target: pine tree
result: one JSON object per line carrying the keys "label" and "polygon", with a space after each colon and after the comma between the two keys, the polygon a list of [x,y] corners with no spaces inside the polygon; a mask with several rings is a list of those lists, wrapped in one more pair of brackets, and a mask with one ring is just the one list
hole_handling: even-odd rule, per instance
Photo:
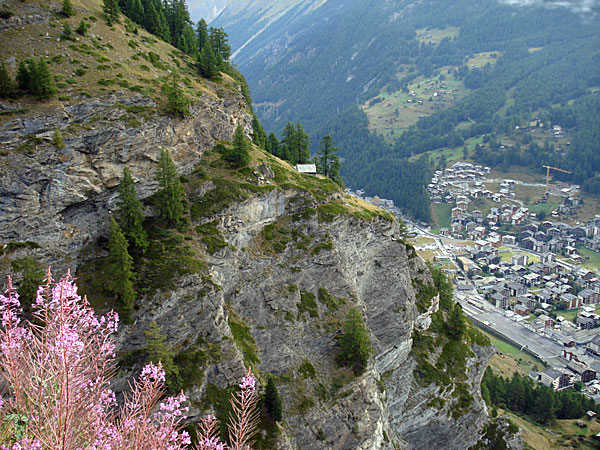
{"label": "pine tree", "polygon": [[130,250],[135,249],[140,253],[144,253],[148,246],[147,234],[143,227],[143,222],[144,218],[142,205],[137,197],[135,189],[135,185],[129,169],[126,166],[123,171],[123,176],[119,188],[119,198],[117,204],[119,209],[117,217],[118,222],[122,229],[124,235],[128,242]]}
{"label": "pine tree", "polygon": [[361,313],[355,308],[351,308],[348,312],[343,327],[343,332],[339,339],[340,351],[337,356],[336,361],[339,365],[351,367],[357,375],[361,374],[367,367],[369,356],[372,352],[371,341],[368,334],[368,331],[364,325]]}
{"label": "pine tree", "polygon": [[339,175],[340,165],[339,157],[337,155],[338,149],[334,146],[333,141],[330,135],[325,135],[319,143],[319,149],[316,156],[316,161],[319,173],[333,180],[337,183],[341,183],[341,179]]}
{"label": "pine tree", "polygon": [[[23,91],[28,92],[31,90],[31,75],[29,69],[26,65],[24,59],[19,62],[16,79],[18,84],[18,88]],[[29,66],[31,60],[28,60]]]}
{"label": "pine tree", "polygon": [[65,21],[63,24],[63,28],[62,33],[60,37],[61,40],[66,40],[73,41],[74,39],[73,33],[71,27],[69,23]]}
{"label": "pine tree", "polygon": [[156,195],[159,209],[162,217],[172,224],[179,225],[184,220],[184,192],[175,166],[168,150],[162,149],[159,159],[159,167],[156,177],[161,189]]}
{"label": "pine tree", "polygon": [[153,1],[150,1],[147,8],[147,12],[145,16],[144,26],[147,31],[158,36],[159,34],[159,23],[158,12],[155,6]]}
{"label": "pine tree", "polygon": [[206,78],[216,78],[219,72],[216,59],[212,50],[211,46],[208,45],[203,47],[199,54],[198,59],[198,66],[200,75]]}
{"label": "pine tree", "polygon": [[305,131],[300,123],[297,123],[296,128],[296,141],[297,149],[296,147],[297,155],[297,164],[304,164],[309,162],[310,156],[309,147],[310,143],[308,134]]}
{"label": "pine tree", "polygon": [[166,341],[166,337],[156,322],[152,321],[144,332],[147,343],[145,349],[148,353],[149,360],[156,364],[161,363],[165,373],[165,377],[169,392],[174,393],[179,392],[182,386],[182,382],[179,371],[179,367],[174,362],[174,353],[169,347]]}
{"label": "pine tree", "polygon": [[158,13],[158,30],[157,35],[166,42],[170,43],[171,37],[170,31],[167,19],[165,14],[162,8]]}
{"label": "pine tree", "polygon": [[254,144],[264,149],[266,149],[267,136],[265,131],[257,117],[256,114],[253,114],[252,123],[253,132],[252,133],[252,139]]}
{"label": "pine tree", "polygon": [[448,333],[453,340],[459,340],[463,335],[466,329],[465,320],[462,311],[462,309],[458,303],[456,303],[451,311],[450,316],[448,322]]}
{"label": "pine tree", "polygon": [[189,24],[185,24],[183,30],[181,34],[181,39],[182,41],[181,46],[181,50],[185,53],[193,57],[195,57],[198,53],[198,47],[196,35],[193,29]]}
{"label": "pine tree", "polygon": [[227,156],[227,160],[231,162],[234,166],[239,167],[244,167],[248,165],[251,159],[249,151],[249,143],[244,134],[242,127],[239,124],[234,133],[233,147]]}
{"label": "pine tree", "polygon": [[52,139],[52,144],[55,148],[60,149],[64,148],[64,144],[63,137],[59,129],[58,128],[54,130],[54,131]]}
{"label": "pine tree", "polygon": [[103,0],[103,10],[106,16],[108,26],[112,26],[114,23],[118,22],[120,10],[118,0]]}
{"label": "pine tree", "polygon": [[211,44],[213,52],[216,54],[220,54],[223,60],[224,61],[228,61],[231,55],[231,48],[228,42],[228,37],[223,28],[215,28],[211,27],[209,31],[209,40]]}
{"label": "pine tree", "polygon": [[77,33],[83,36],[85,36],[89,28],[89,24],[86,23],[84,19],[81,19],[81,20],[78,26],[75,31]]}
{"label": "pine tree", "polygon": [[107,270],[109,274],[110,288],[117,296],[117,301],[122,319],[127,323],[131,321],[131,314],[135,297],[133,286],[133,264],[132,259],[127,250],[127,242],[119,226],[115,220],[111,217],[110,228],[109,251]]}
{"label": "pine tree", "polygon": [[62,5],[62,14],[68,17],[74,16],[76,12],[71,1],[72,0],[63,0]]}
{"label": "pine tree", "polygon": [[183,117],[188,116],[191,114],[188,108],[189,101],[185,96],[179,85],[178,80],[174,72],[171,75],[171,79],[169,83],[165,83],[162,87],[163,92],[167,98],[167,103],[165,107],[165,111],[174,115],[178,115]]}
{"label": "pine tree", "polygon": [[32,59],[29,70],[31,83],[31,89],[34,95],[39,99],[47,99],[53,97],[58,91],[46,62],[43,58],[40,58],[36,64]]}
{"label": "pine tree", "polygon": [[269,135],[268,139],[269,143],[269,149],[270,153],[276,156],[280,157],[279,142],[275,133],[271,132]]}
{"label": "pine tree", "polygon": [[9,98],[15,95],[15,88],[14,83],[12,79],[5,66],[3,61],[0,65],[0,98]]}
{"label": "pine tree", "polygon": [[269,376],[265,391],[264,403],[267,411],[272,420],[278,422],[282,420],[282,402],[275,384],[273,377]]}
{"label": "pine tree", "polygon": [[210,45],[207,23],[204,19],[200,19],[197,24],[196,31],[198,46],[198,50],[201,51],[205,46]]}
{"label": "pine tree", "polygon": [[133,21],[141,25],[144,24],[145,12],[141,0],[132,0],[130,8],[128,15]]}

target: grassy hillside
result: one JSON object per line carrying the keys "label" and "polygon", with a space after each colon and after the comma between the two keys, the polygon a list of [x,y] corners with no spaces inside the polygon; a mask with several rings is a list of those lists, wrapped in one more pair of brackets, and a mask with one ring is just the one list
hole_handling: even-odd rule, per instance
{"label": "grassy hillside", "polygon": [[[161,92],[162,85],[174,75],[187,97],[192,100],[200,100],[203,96],[216,97],[221,89],[237,89],[233,80],[225,74],[218,85],[197,75],[195,63],[190,57],[136,25],[121,14],[119,23],[108,26],[104,18],[101,0],[72,0],[77,14],[67,19],[61,12],[61,1],[30,0],[26,3],[16,0],[8,0],[1,6],[1,10],[13,15],[12,19],[37,14],[48,19],[37,23],[0,30],[0,53],[10,73],[14,76],[20,60],[31,57],[45,58],[59,90],[57,98],[41,102],[30,96],[23,96],[14,100],[26,111],[20,110],[18,115],[34,114],[97,96],[122,91],[128,93],[139,93],[155,98],[160,103],[164,103],[164,96]],[[90,26],[85,36],[73,32],[73,40],[61,39],[64,24],[68,22],[74,31],[82,21]],[[0,121],[10,119],[10,114],[2,114]]]}

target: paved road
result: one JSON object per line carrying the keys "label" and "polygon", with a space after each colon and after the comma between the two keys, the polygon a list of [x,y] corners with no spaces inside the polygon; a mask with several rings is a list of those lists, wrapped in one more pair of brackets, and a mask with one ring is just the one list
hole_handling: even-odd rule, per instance
{"label": "paved road", "polygon": [[484,300],[476,303],[484,308],[476,308],[468,303],[464,296],[457,295],[455,298],[460,302],[466,315],[477,319],[482,322],[488,322],[490,327],[521,345],[521,347],[528,348],[538,355],[542,359],[549,359],[559,356],[564,347],[560,344],[539,335],[527,329],[520,323],[514,321],[506,316]]}

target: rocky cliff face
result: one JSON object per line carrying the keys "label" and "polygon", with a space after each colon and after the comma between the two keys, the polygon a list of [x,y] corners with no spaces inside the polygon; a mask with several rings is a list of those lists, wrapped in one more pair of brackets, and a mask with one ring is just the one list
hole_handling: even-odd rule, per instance
{"label": "rocky cliff face", "polygon": [[[27,249],[27,254],[60,269],[65,267],[65,261],[78,260],[82,248],[93,241],[104,230],[108,215],[113,209],[117,186],[125,166],[129,167],[136,182],[139,198],[146,198],[157,190],[157,184],[152,175],[161,148],[168,148],[176,161],[180,173],[189,173],[205,151],[212,148],[217,140],[231,140],[238,122],[248,131],[251,121],[243,96],[227,90],[220,100],[206,95],[203,102],[196,103],[187,119],[172,118],[158,114],[156,102],[142,96],[112,95],[65,107],[52,114],[13,120],[0,126],[0,243],[32,241],[42,248]],[[58,148],[51,143],[55,130],[59,130],[64,138],[64,148]],[[1,275],[7,275],[0,266]]]}
{"label": "rocky cliff face", "polygon": [[[424,264],[403,241],[399,223],[364,209],[338,193],[315,191],[300,186],[319,185],[316,179],[296,174],[281,175],[285,165],[264,154],[250,171],[241,173],[248,193],[224,204],[218,202],[236,188],[208,175],[195,176],[198,167],[218,140],[230,140],[239,122],[249,131],[250,118],[241,95],[231,93],[218,100],[211,97],[193,107],[191,119],[173,119],[157,114],[154,102],[145,98],[114,95],[74,105],[44,116],[13,120],[0,128],[0,243],[0,270],[3,276],[11,270],[10,261],[27,256],[55,267],[55,274],[69,267],[85,274],[84,263],[103,257],[102,253],[89,250],[106,231],[109,214],[115,209],[116,189],[124,166],[131,168],[141,198],[147,198],[158,189],[153,177],[160,147],[169,148],[180,172],[191,177],[186,189],[196,230],[209,224],[220,245],[210,251],[201,245],[193,251],[202,268],[178,274],[169,286],[140,292],[133,324],[123,326],[119,336],[121,358],[140,362],[147,344],[143,332],[153,320],[160,325],[183,373],[183,386],[191,398],[191,419],[212,409],[219,413],[219,396],[241,376],[245,367],[252,366],[264,383],[268,374],[275,376],[284,404],[284,423],[276,440],[272,430],[263,430],[259,444],[264,448],[392,449],[433,447],[463,449],[479,440],[487,416],[478,388],[491,351],[468,336],[462,348],[464,371],[440,380],[421,370],[426,359],[442,368],[449,357],[439,323],[442,318],[435,295],[423,298],[421,288],[433,283]],[[350,306],[361,310],[373,343],[373,354],[366,372],[357,378],[349,370],[335,366],[336,338]],[[415,348],[414,338],[436,339],[426,356]],[[194,215],[194,205],[209,201],[221,205]],[[56,128],[65,136],[63,149],[51,144]]]}

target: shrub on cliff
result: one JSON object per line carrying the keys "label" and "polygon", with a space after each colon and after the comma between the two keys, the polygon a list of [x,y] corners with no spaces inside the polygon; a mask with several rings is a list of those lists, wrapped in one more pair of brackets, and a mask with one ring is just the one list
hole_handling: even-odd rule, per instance
{"label": "shrub on cliff", "polygon": [[351,308],[348,312],[343,327],[343,332],[338,341],[340,346],[340,350],[335,361],[340,365],[352,368],[356,375],[363,373],[367,366],[369,357],[372,352],[371,342],[361,314],[356,308]]}

